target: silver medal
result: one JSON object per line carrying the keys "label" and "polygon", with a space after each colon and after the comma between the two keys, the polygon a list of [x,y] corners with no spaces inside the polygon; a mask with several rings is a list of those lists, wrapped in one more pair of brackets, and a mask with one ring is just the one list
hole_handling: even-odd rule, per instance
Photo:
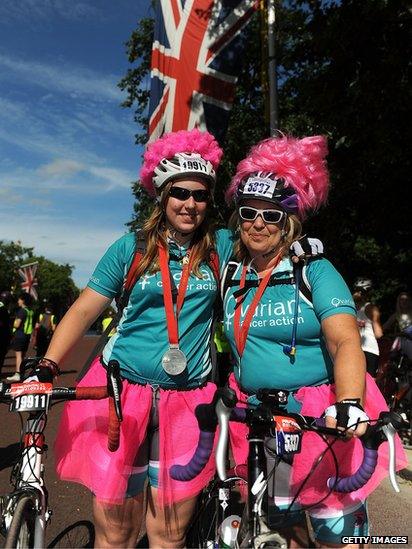
{"label": "silver medal", "polygon": [[168,351],[163,355],[162,362],[163,369],[170,375],[176,376],[184,372],[187,366],[187,360],[185,354],[177,347],[170,347]]}

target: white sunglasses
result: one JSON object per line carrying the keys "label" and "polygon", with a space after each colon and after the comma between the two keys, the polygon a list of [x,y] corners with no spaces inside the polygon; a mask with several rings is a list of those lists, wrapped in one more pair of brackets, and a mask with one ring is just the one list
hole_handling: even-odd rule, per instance
{"label": "white sunglasses", "polygon": [[272,224],[276,224],[280,222],[283,218],[286,215],[284,211],[272,209],[258,209],[251,207],[245,206],[239,207],[239,215],[242,220],[252,222],[260,215],[265,223]]}

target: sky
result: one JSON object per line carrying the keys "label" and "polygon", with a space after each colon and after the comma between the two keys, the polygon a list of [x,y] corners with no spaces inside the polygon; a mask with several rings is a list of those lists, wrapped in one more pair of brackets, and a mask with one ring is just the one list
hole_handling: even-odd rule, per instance
{"label": "sky", "polygon": [[149,0],[0,0],[0,241],[20,241],[25,246],[34,247],[34,253],[60,264],[73,265],[73,280],[79,288],[84,287],[95,265],[108,246],[128,229],[124,226],[132,217],[134,199],[131,190],[131,182],[137,179],[141,161],[141,149],[134,144],[134,136],[138,129],[133,120],[133,111],[119,106],[126,96],[116,86],[129,67],[125,44],[140,18],[150,15]]}

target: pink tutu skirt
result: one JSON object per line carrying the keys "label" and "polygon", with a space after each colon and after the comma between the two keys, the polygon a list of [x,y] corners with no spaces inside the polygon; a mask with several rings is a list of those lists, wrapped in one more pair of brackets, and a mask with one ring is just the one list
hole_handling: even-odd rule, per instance
{"label": "pink tutu skirt", "polygon": [[[291,488],[292,495],[298,493],[298,501],[303,505],[315,506],[318,515],[334,510],[342,510],[356,505],[365,500],[368,496],[388,474],[389,455],[387,442],[382,443],[379,448],[377,467],[370,480],[359,490],[345,494],[330,492],[327,486],[327,480],[336,475],[335,463],[331,451],[327,451],[319,464],[312,473],[301,491],[300,488],[314,465],[327,447],[321,437],[314,433],[304,433],[301,452],[294,456],[292,471]],[[302,403],[301,414],[320,418],[326,408],[336,402],[334,385],[325,384],[315,387],[302,387],[295,395],[296,400]],[[356,472],[363,459],[363,449],[360,439],[352,439],[347,441],[337,440],[332,447],[338,461],[338,475],[342,477],[348,476]],[[384,399],[372,377],[367,373],[366,386],[365,410],[370,419],[377,419],[381,411],[388,409]],[[247,427],[242,424],[232,423],[230,428],[232,450],[236,464],[246,463],[248,454]],[[407,459],[399,437],[396,436],[395,444],[396,452],[396,470],[400,470],[406,467]],[[229,380],[230,385],[236,392],[238,397],[245,402],[249,396],[242,392],[232,374]],[[325,497],[325,502],[317,504]]]}
{"label": "pink tutu skirt", "polygon": [[[107,447],[108,409],[108,399],[97,401],[73,401],[65,405],[55,444],[56,471],[61,479],[77,482],[89,488],[99,500],[113,504],[120,504],[124,502],[129,477],[137,471],[134,461],[139,447],[145,439],[152,403],[153,392],[150,385],[143,386],[123,380],[122,397],[123,420],[121,427],[119,449],[115,452],[110,452]],[[211,402],[216,387],[213,383],[208,383],[203,387],[187,391],[167,390],[160,389],[159,412],[159,495],[161,505],[171,505],[176,502],[196,496],[215,475],[214,452],[203,471],[192,481],[185,482],[173,480],[169,474],[170,466],[177,464],[186,464],[192,456],[198,442],[199,430],[194,413],[197,404]],[[106,372],[97,357],[79,386],[100,386],[106,384]]]}

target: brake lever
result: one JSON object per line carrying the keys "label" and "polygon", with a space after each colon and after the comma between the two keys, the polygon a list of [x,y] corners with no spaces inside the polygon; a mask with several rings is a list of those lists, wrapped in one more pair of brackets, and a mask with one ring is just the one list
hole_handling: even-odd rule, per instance
{"label": "brake lever", "polygon": [[220,430],[216,450],[216,467],[219,478],[223,481],[227,480],[226,461],[229,433],[229,420],[232,410],[236,404],[237,398],[233,390],[226,388],[218,400],[215,408]]}
{"label": "brake lever", "polygon": [[122,391],[122,383],[120,375],[120,369],[119,362],[115,360],[110,360],[107,367],[107,382],[108,392],[109,396],[113,398],[116,414],[119,421],[122,421],[123,419],[120,395]]}
{"label": "brake lever", "polygon": [[382,427],[382,432],[385,436],[388,442],[389,450],[389,462],[388,469],[390,481],[395,492],[399,493],[400,489],[396,479],[396,471],[395,467],[396,459],[395,438],[396,430],[391,422]]}

